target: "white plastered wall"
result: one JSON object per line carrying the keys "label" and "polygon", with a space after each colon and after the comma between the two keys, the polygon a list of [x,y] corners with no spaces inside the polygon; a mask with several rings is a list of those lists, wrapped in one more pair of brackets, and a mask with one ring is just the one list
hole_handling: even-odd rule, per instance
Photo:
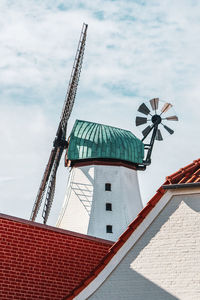
{"label": "white plastered wall", "polygon": [[[87,294],[84,290],[76,299],[103,299],[118,300],[122,299],[133,300],[131,299],[142,300],[146,299],[155,300],[200,300],[200,236],[200,193],[196,194],[192,194],[178,195],[179,190],[175,192],[178,194],[173,196],[168,203],[143,234],[140,239],[138,234],[141,230],[151,219],[157,208],[152,211],[145,222],[135,231],[135,236],[138,240],[125,256],[103,282],[103,274],[117,262],[117,256],[121,255],[120,251],[112,261],[106,268],[94,281],[94,287],[90,286],[86,287],[86,291],[94,290],[95,292],[90,297],[85,297]],[[121,252],[125,251],[130,240],[134,240],[134,233],[124,246]],[[170,192],[162,198],[158,206],[165,203]],[[95,285],[99,286],[98,282],[102,281],[101,287],[95,289]]]}
{"label": "white plastered wall", "polygon": [[63,206],[56,225],[57,227],[77,232],[84,234],[87,234],[88,230],[89,220],[90,215],[93,196],[94,174],[94,167],[88,166],[80,168],[72,168],[69,177],[65,196]]}
{"label": "white plastered wall", "polygon": [[[137,175],[137,171],[121,166],[115,166],[93,165],[91,166],[87,166],[72,168],[63,207],[57,225],[58,227],[110,240],[116,240],[127,227],[130,223],[142,209],[142,203],[139,188]],[[106,225],[111,225],[114,233],[106,233]],[[111,191],[105,191],[105,183],[111,183]],[[112,203],[112,211],[106,211],[106,203]]]}

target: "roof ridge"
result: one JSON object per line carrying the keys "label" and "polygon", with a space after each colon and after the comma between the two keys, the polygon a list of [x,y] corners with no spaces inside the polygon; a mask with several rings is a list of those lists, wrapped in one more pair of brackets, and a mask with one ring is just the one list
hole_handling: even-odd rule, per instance
{"label": "roof ridge", "polygon": [[62,234],[67,235],[73,236],[82,239],[90,240],[92,241],[104,244],[108,244],[112,245],[113,243],[112,241],[103,239],[100,238],[87,235],[86,235],[79,233],[56,227],[32,221],[21,218],[0,213],[0,219],[4,219],[24,224],[31,226],[40,228],[42,229],[51,231]]}
{"label": "roof ridge", "polygon": [[129,132],[135,136],[132,132],[133,131],[131,131],[127,129],[125,129],[118,127],[110,125],[108,125],[104,124],[91,121],[82,120],[78,119],[76,119],[76,121],[85,122],[91,123],[99,125],[113,128],[118,129],[120,130]]}

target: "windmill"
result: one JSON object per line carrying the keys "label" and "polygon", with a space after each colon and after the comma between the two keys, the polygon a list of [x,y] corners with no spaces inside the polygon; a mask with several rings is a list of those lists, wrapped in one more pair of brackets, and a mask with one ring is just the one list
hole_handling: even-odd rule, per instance
{"label": "windmill", "polygon": [[[148,151],[147,152],[146,158],[143,163],[148,166],[151,162],[151,155],[155,139],[156,140],[161,141],[163,140],[163,136],[160,128],[164,129],[164,130],[170,134],[174,134],[174,130],[166,125],[167,122],[174,121],[178,121],[178,117],[174,114],[172,115],[169,113],[173,110],[172,108],[172,104],[170,103],[161,101],[159,98],[153,98],[147,103],[143,103],[139,106],[138,110],[141,114],[141,116],[137,116],[135,122],[136,122],[136,126],[140,126],[145,124],[149,125],[143,129],[142,132],[143,135],[142,142],[148,137],[150,137],[150,142],[146,144],[144,144],[144,149]],[[146,117],[143,116],[146,115]],[[149,134],[152,133],[151,135]]]}
{"label": "windmill", "polygon": [[76,94],[79,79],[81,70],[84,52],[86,39],[87,29],[88,25],[84,23],[82,28],[77,50],[72,70],[68,88],[64,103],[60,121],[53,144],[49,159],[44,172],[42,179],[34,205],[32,211],[31,215],[30,220],[34,221],[39,211],[44,195],[46,195],[44,206],[42,214],[43,219],[43,223],[46,224],[49,215],[53,200],[55,191],[56,177],[57,170],[62,156],[63,151],[67,146],[66,136],[67,126],[68,121],[71,114]]}

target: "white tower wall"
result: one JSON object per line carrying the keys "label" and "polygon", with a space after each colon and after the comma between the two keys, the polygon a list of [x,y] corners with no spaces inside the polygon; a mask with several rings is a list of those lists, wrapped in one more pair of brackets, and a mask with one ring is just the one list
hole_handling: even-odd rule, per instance
{"label": "white tower wall", "polygon": [[[67,190],[62,210],[58,220],[57,226],[66,229],[106,239],[115,241],[127,227],[130,223],[142,209],[142,203],[139,188],[137,174],[135,170],[120,166],[91,165],[89,166],[76,167],[71,169]],[[105,183],[111,183],[111,191],[105,191]],[[106,210],[106,203],[110,203],[112,206],[112,211]],[[112,233],[107,233],[107,225],[112,225]]]}

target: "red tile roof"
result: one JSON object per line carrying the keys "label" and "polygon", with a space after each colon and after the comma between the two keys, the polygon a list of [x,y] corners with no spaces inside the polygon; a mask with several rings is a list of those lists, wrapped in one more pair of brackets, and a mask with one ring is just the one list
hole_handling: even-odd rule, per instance
{"label": "red tile roof", "polygon": [[112,242],[99,239],[44,225],[1,214],[0,215],[0,281],[0,299],[55,299],[61,299],[81,282],[89,274],[105,255],[112,244]]}
{"label": "red tile roof", "polygon": [[200,182],[200,159],[197,159],[192,163],[179,170],[173,174],[167,177],[166,178],[168,184],[179,184],[196,183]]}
{"label": "red tile roof", "polygon": [[159,201],[165,193],[167,191],[163,187],[164,185],[179,184],[185,183],[186,184],[191,183],[195,183],[200,182],[200,159],[199,159],[190,164],[171,175],[167,177],[165,183],[158,189],[156,193],[146,205],[138,215],[128,227],[126,231],[122,234],[116,243],[115,242],[108,252],[100,262],[94,269],[86,279],[77,287],[68,294],[64,299],[71,300],[77,295],[92,281],[93,281],[104,268],[117,252],[121,248],[136,229],[143,221],[150,212]]}

